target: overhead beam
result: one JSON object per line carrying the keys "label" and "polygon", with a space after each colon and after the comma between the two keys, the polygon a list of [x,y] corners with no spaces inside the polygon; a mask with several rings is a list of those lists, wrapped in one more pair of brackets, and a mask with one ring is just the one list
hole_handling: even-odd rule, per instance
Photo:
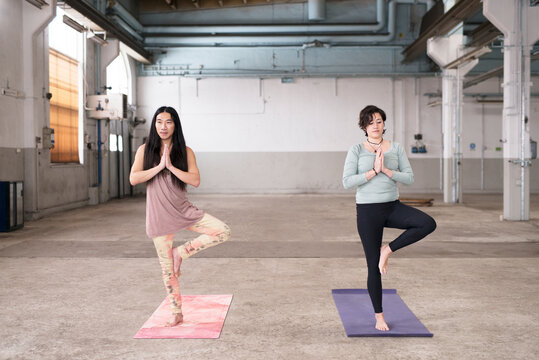
{"label": "overhead beam", "polygon": [[64,2],[83,15],[107,32],[112,37],[116,38],[139,54],[150,63],[152,63],[152,54],[145,50],[141,42],[137,41],[134,37],[95,8],[89,4],[82,0],[64,0]]}
{"label": "overhead beam", "polygon": [[484,73],[473,77],[465,81],[463,85],[463,88],[467,88],[482,82],[490,78],[504,74],[503,73],[503,65],[498,67],[497,67],[488,71]]}
{"label": "overhead beam", "polygon": [[466,46],[471,47],[482,47],[487,45],[498,38],[498,37],[503,35],[490,21],[486,21],[480,25],[469,34],[470,39],[466,45]]}
{"label": "overhead beam", "polygon": [[174,0],[165,0],[166,3],[170,8],[175,9],[176,9],[176,1]]}
{"label": "overhead beam", "polygon": [[[503,65],[500,66],[492,69],[482,74],[472,77],[465,81],[463,87],[467,88],[482,82],[493,77],[503,75],[504,67]],[[530,60],[533,61],[539,59],[539,53],[537,54],[533,54],[530,56]],[[534,96],[533,93],[532,96]]]}
{"label": "overhead beam", "polygon": [[485,46],[485,47],[478,48],[474,50],[470,51],[454,60],[445,66],[445,68],[450,69],[454,69],[460,66],[460,65],[472,60],[480,58],[483,55],[492,51],[491,49]]}
{"label": "overhead beam", "polygon": [[35,6],[40,9],[42,9],[43,6],[49,6],[49,5],[46,1],[42,0],[25,0],[29,3]]}
{"label": "overhead beam", "polygon": [[428,39],[433,37],[445,35],[456,26],[480,9],[481,9],[482,5],[480,0],[462,0],[458,2],[437,21],[433,22],[427,29],[421,33],[417,39],[402,52],[404,58],[401,63],[409,63],[422,54],[426,52]]}

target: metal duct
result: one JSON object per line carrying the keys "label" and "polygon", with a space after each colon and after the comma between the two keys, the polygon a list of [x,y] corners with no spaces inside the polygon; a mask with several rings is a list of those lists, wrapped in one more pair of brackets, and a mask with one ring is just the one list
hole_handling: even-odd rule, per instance
{"label": "metal duct", "polygon": [[[355,45],[359,44],[387,42],[394,38],[396,25],[396,11],[397,3],[412,4],[419,2],[426,3],[428,7],[431,2],[422,0],[391,0],[388,5],[388,34],[361,34],[341,35],[320,35],[305,31],[307,35],[299,35],[298,29],[312,28],[327,29],[348,29],[347,33],[362,25],[293,25],[271,26],[223,26],[199,27],[193,28],[194,33],[187,32],[184,27],[160,27],[161,31],[170,29],[170,33],[157,31],[153,37],[146,33],[145,45],[149,47],[196,47],[219,46],[223,47],[230,46],[245,47],[268,46],[299,46],[317,41],[323,44],[340,45]],[[179,30],[184,34],[195,35],[193,36],[180,36],[171,29]],[[199,36],[213,30],[213,36]],[[282,33],[283,29],[289,30],[294,29],[297,31],[287,33]],[[170,36],[156,36],[160,33]],[[226,29],[227,33],[219,31]],[[242,29],[244,34],[250,34],[242,36]]]}
{"label": "metal duct", "polygon": [[117,1],[111,1],[107,10],[107,15],[114,15],[116,14],[124,21],[134,30],[139,33],[143,32],[143,27],[137,19],[126,9]]}
{"label": "metal duct", "polygon": [[[351,33],[364,32],[378,32],[386,26],[387,20],[385,5],[386,0],[376,0],[376,23],[348,25],[323,24],[315,25],[235,25],[199,26],[148,26],[144,27],[144,36],[151,36],[156,34],[193,35],[212,35],[235,34],[241,35],[256,34],[264,34],[268,35],[275,34],[315,34],[345,32]],[[431,0],[419,0],[419,2],[424,3],[429,7],[432,2]],[[407,3],[415,3],[413,0]]]}
{"label": "metal duct", "polygon": [[325,20],[326,13],[325,11],[325,7],[326,3],[325,0],[308,0],[308,19],[311,21],[320,21]]}
{"label": "metal duct", "polygon": [[252,35],[242,36],[241,33],[231,33],[235,35],[203,36],[176,36],[176,34],[168,36],[145,36],[145,45],[149,47],[197,47],[218,46],[223,47],[230,46],[245,47],[268,46],[301,46],[307,43],[311,43],[316,41],[322,44],[341,45],[350,45],[390,41],[394,38],[396,23],[396,6],[398,2],[414,3],[415,0],[398,0],[389,2],[388,17],[388,34],[338,35],[269,35]]}
{"label": "metal duct", "polygon": [[[219,36],[223,38],[238,36],[236,37],[242,37],[251,35],[255,36],[268,35],[266,36],[277,35],[298,36],[303,35],[307,36],[339,34],[339,35],[369,32],[376,32],[381,30],[388,24],[388,32],[391,32],[393,24],[388,21],[388,13],[395,8],[397,3],[404,4],[415,4],[419,3],[427,5],[427,9],[431,8],[433,4],[433,0],[391,0],[388,5],[388,10],[385,10],[385,0],[376,0],[376,24],[363,24],[347,25],[337,24],[299,25],[244,25],[240,26],[236,25],[188,26],[145,26],[143,36],[146,36],[146,45],[155,45],[158,41],[158,37],[174,37],[178,38],[179,46],[184,46],[185,41],[181,40],[180,37],[187,36],[199,37],[201,41],[195,40],[195,43],[204,42],[211,47],[211,38]],[[209,38],[203,39],[201,35],[207,35]],[[222,41],[212,41],[215,43],[222,43]],[[385,35],[373,35],[372,36],[379,37]],[[368,42],[359,40],[358,42]]]}

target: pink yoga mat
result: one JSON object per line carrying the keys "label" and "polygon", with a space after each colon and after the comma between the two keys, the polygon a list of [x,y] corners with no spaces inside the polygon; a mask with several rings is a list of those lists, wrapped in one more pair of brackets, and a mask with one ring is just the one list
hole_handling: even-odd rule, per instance
{"label": "pink yoga mat", "polygon": [[168,298],[166,298],[133,338],[174,338],[209,339],[219,338],[228,310],[232,300],[232,295],[182,295],[182,310],[184,318],[182,324],[171,327],[164,327],[164,324],[169,320],[171,312]]}

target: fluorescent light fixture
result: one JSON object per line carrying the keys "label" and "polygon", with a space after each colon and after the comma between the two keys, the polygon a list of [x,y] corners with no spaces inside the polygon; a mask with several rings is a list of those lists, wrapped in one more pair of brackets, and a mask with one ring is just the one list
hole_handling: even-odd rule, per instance
{"label": "fluorescent light fixture", "polygon": [[445,66],[444,68],[449,69],[453,69],[457,67],[462,64],[474,59],[477,59],[483,55],[492,51],[490,48],[485,46],[469,52],[453,61]]}
{"label": "fluorescent light fixture", "polygon": [[63,15],[63,23],[69,26],[75,30],[81,33],[85,31],[85,27],[77,22],[66,15]]}
{"label": "fluorescent light fixture", "polygon": [[101,46],[105,46],[108,45],[108,42],[104,39],[99,36],[94,32],[91,30],[90,29],[87,33],[87,38],[95,42]]}
{"label": "fluorescent light fixture", "polygon": [[29,3],[39,8],[40,9],[44,6],[49,6],[49,5],[46,1],[42,0],[25,0]]}

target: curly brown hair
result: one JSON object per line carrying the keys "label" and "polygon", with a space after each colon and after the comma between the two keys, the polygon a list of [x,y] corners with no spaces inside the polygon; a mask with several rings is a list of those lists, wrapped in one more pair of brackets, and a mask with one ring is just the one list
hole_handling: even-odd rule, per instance
{"label": "curly brown hair", "polygon": [[[361,129],[365,132],[365,136],[368,136],[366,129],[366,127],[370,124],[373,119],[373,115],[376,113],[379,113],[383,120],[385,125],[386,117],[386,115],[384,111],[376,106],[374,105],[369,105],[364,108],[361,111],[359,115],[359,120],[358,124]],[[385,133],[385,129],[384,128],[383,133],[384,134]]]}

